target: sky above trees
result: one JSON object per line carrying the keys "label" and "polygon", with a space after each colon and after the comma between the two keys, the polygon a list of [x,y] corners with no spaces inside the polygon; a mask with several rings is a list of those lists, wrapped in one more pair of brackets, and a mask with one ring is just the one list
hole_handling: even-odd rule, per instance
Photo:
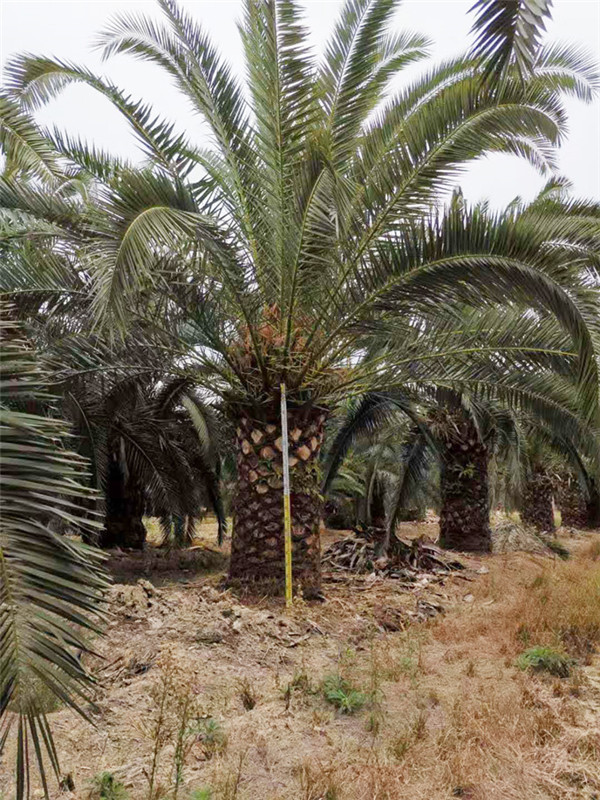
{"label": "sky above trees", "polygon": [[[202,125],[159,70],[124,56],[118,56],[103,64],[94,45],[95,36],[117,12],[159,15],[153,0],[88,0],[82,3],[71,0],[0,0],[0,52],[2,65],[14,54],[24,51],[55,56],[100,70],[136,98],[141,97],[152,103],[161,115],[176,122],[180,130],[198,130]],[[76,133],[115,153],[136,160],[140,154],[133,137],[120,115],[104,100],[87,87],[73,85],[63,96],[36,115],[40,123]],[[468,12],[473,0],[405,0],[397,16],[396,27],[422,33],[432,39],[431,54],[435,62],[453,56],[467,49],[472,16]],[[600,200],[600,99],[588,107],[575,100],[566,100],[571,122],[570,131],[559,158],[560,172],[572,181],[575,194]],[[532,198],[545,181],[530,167],[508,155],[494,155],[470,166],[460,182],[466,195],[471,202],[487,197],[493,206],[501,207],[518,194],[525,199]],[[600,4],[595,0],[555,0],[552,20],[545,41],[566,41],[580,45],[600,59]],[[236,23],[241,13],[241,0],[181,0],[181,4],[197,17],[211,33],[220,50],[225,50],[234,66],[242,70],[243,65]],[[306,19],[312,33],[315,50],[319,53],[338,11],[342,0],[305,0]],[[398,79],[400,85],[432,65],[430,58],[405,70]]]}

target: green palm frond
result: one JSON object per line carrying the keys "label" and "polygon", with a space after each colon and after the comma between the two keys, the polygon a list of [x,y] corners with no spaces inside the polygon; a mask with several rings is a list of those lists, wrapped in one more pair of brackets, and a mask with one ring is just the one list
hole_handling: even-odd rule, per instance
{"label": "green palm frond", "polygon": [[427,489],[431,471],[436,459],[437,452],[432,446],[433,437],[427,437],[419,432],[413,432],[404,444],[400,462],[402,469],[395,483],[389,499],[387,515],[387,524],[388,536],[392,535],[400,519],[402,511],[412,505],[418,505],[415,500],[429,499]]}
{"label": "green palm frond", "polygon": [[51,181],[61,178],[62,174],[57,154],[46,137],[41,132],[32,117],[24,112],[17,103],[4,96],[0,96],[0,149],[6,160],[4,171],[5,175],[13,174],[18,171]]}
{"label": "green palm frond", "polygon": [[525,77],[531,73],[538,50],[540,37],[545,28],[545,21],[550,17],[552,0],[477,0],[471,10],[478,13],[471,31],[477,36],[473,48],[473,55],[483,61],[485,68],[484,77],[494,76],[498,78],[510,62],[514,61],[521,75]]}
{"label": "green palm frond", "polygon": [[94,681],[81,662],[80,654],[91,651],[90,635],[100,633],[101,594],[107,583],[97,553],[53,532],[54,524],[66,524],[72,532],[82,532],[97,524],[83,519],[82,504],[93,496],[79,482],[87,463],[61,445],[71,437],[65,422],[25,411],[35,402],[46,405],[49,400],[35,354],[21,337],[18,326],[10,320],[10,307],[3,304],[1,376],[2,476],[0,540],[0,743],[3,747],[15,724],[17,741],[16,795],[19,800],[29,794],[29,752],[36,757],[46,794],[48,762],[58,778],[59,766],[43,697],[52,697],[87,717],[86,705],[92,701],[91,690]]}
{"label": "green palm frond", "polygon": [[187,140],[183,134],[176,134],[174,124],[169,124],[156,115],[150,105],[133,99],[115,86],[97,77],[87,69],[71,63],[28,55],[23,55],[10,60],[5,69],[8,95],[27,109],[35,109],[43,106],[56,97],[68,86],[74,83],[81,83],[90,87],[104,96],[117,108],[131,126],[135,135],[146,154],[155,160],[170,174],[177,175],[179,168],[187,164]]}

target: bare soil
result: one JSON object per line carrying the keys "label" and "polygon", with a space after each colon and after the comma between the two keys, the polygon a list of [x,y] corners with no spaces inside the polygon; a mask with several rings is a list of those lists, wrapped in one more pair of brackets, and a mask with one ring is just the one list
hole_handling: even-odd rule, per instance
{"label": "bare soil", "polygon": [[[530,589],[564,568],[553,555],[513,552],[461,559],[469,569],[433,580],[425,574],[410,588],[391,578],[334,574],[325,579],[326,603],[296,602],[288,614],[280,601],[264,597],[240,598],[220,588],[225,564],[208,525],[196,550],[171,556],[173,562],[157,564],[154,552],[141,558],[116,554],[109,563],[118,581],[110,591],[112,613],[106,636],[95,643],[100,657],[88,661],[99,681],[93,727],[66,709],[49,715],[58,743],[62,774],[72,776],[74,791],[56,791],[51,799],[89,798],[92,777],[107,770],[123,783],[132,800],[148,799],[154,754],[158,752],[154,796],[173,797],[176,731],[187,697],[190,721],[185,723],[185,754],[178,797],[185,799],[203,788],[212,800],[439,800],[456,797],[484,800],[600,799],[600,660],[590,651],[569,679],[524,673],[514,663],[526,644],[523,625]],[[363,706],[343,714],[323,696],[323,680],[337,674],[362,695]],[[598,535],[571,531],[558,538],[589,573]],[[13,743],[9,742],[0,764],[0,797],[13,800]],[[401,536],[438,536],[436,523],[403,524]],[[162,691],[168,694],[163,734],[157,733],[157,710]],[[324,545],[340,537],[340,532],[325,531]]]}

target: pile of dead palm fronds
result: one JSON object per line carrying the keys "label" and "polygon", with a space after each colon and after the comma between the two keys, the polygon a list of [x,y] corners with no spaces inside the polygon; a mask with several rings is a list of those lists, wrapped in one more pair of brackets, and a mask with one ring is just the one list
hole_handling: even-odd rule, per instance
{"label": "pile of dead palm fronds", "polygon": [[349,536],[335,542],[324,551],[322,561],[324,572],[348,572],[357,574],[377,572],[387,577],[401,578],[408,580],[416,580],[424,573],[446,573],[465,568],[462,563],[447,556],[443,551],[430,541],[422,537],[407,542],[394,537],[385,556],[379,555],[377,544],[358,536]]}

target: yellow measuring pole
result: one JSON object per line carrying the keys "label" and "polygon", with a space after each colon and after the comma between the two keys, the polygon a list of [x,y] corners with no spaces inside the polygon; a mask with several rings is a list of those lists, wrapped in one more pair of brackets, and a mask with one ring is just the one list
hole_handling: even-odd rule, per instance
{"label": "yellow measuring pole", "polygon": [[288,429],[287,413],[286,390],[285,383],[281,383],[280,387],[281,393],[281,421],[282,443],[283,473],[284,530],[285,556],[285,592],[286,606],[289,608],[292,604],[292,554],[291,521],[290,485],[289,472]]}

